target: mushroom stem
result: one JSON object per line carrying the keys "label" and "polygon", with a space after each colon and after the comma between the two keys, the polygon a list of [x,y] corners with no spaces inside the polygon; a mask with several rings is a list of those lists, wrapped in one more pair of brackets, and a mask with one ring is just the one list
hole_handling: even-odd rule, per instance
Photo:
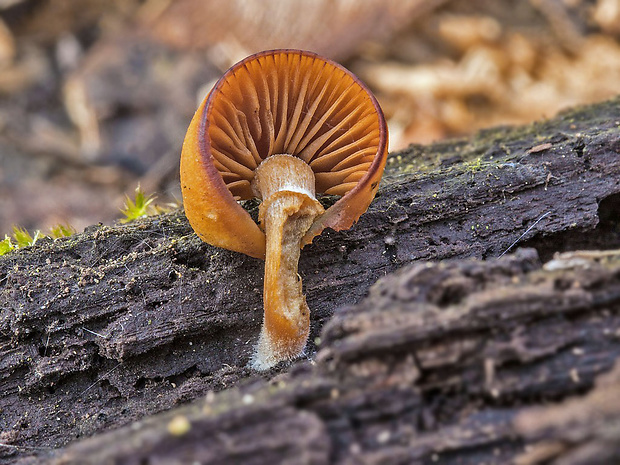
{"label": "mushroom stem", "polygon": [[264,303],[264,320],[252,364],[255,369],[266,370],[281,361],[295,358],[303,352],[309,332],[309,309],[302,291],[302,283],[298,273],[298,262],[300,255],[301,240],[315,220],[324,210],[315,197],[315,181],[313,172],[309,165],[299,158],[284,153],[267,157],[256,170],[253,185],[256,194],[263,200],[259,208],[259,220],[266,233],[266,255],[263,299]]}

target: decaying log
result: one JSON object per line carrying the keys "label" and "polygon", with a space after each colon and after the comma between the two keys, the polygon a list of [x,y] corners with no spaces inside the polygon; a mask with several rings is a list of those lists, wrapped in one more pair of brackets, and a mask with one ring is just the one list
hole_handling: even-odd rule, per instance
{"label": "decaying log", "polygon": [[[68,447],[56,459],[56,464],[103,463],[309,463],[313,464],[454,463],[511,463],[517,456],[522,463],[537,463],[542,450],[550,457],[575,456],[569,444],[576,442],[592,463],[614,463],[596,460],[620,455],[620,384],[617,379],[603,382],[584,400],[569,401],[570,408],[550,407],[519,413],[524,407],[563,398],[591,388],[595,376],[610,369],[620,354],[620,252],[599,261],[577,255],[557,259],[542,269],[535,250],[530,249],[492,261],[465,260],[415,264],[379,281],[361,303],[338,310],[324,329],[315,364],[298,366],[295,370],[276,379],[210,395],[197,402]],[[558,458],[554,463],[587,463],[579,460],[563,462]]]}
{"label": "decaying log", "polygon": [[516,465],[530,465],[548,463],[559,463],[569,465],[584,465],[596,463],[620,463],[620,365],[617,361],[613,370],[608,374],[599,376],[594,390],[583,397],[571,399],[556,406],[531,409],[520,414],[515,421],[518,433],[532,444],[526,451],[515,459]]}
{"label": "decaying log", "polygon": [[[0,463],[82,462],[149,463],[220,463],[225,460],[252,463],[427,463],[439,458],[445,463],[505,463],[517,456],[536,464],[526,447],[538,441],[567,441],[571,433],[559,427],[537,430],[520,410],[589,391],[596,376],[609,370],[620,355],[618,264],[614,257],[566,259],[543,271],[539,265],[559,251],[619,247],[620,155],[620,99],[574,110],[548,121],[524,127],[491,129],[466,140],[451,141],[392,154],[379,195],[369,210],[349,232],[328,231],[303,250],[300,266],[313,324],[307,362],[301,361],[259,377],[246,368],[261,322],[262,262],[199,242],[180,211],[124,225],[96,226],[66,239],[43,242],[0,258]],[[537,249],[497,260],[516,241]],[[369,296],[360,301],[378,278],[413,263],[376,284]],[[422,262],[469,257],[489,261]],[[151,415],[208,395],[204,399],[156,416]],[[578,445],[601,444],[594,433]],[[134,421],[127,429],[107,431]]]}

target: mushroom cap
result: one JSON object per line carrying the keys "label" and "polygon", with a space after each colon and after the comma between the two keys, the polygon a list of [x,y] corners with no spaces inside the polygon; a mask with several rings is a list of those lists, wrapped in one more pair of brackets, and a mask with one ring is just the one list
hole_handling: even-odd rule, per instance
{"label": "mushroom cap", "polygon": [[337,230],[347,229],[365,212],[376,193],[387,157],[387,127],[377,100],[359,79],[342,66],[310,52],[297,50],[275,50],[257,53],[236,64],[223,75],[195,113],[184,141],[181,159],[181,183],[186,215],[197,234],[208,243],[259,258],[265,255],[265,234],[236,200],[254,198],[251,186],[255,169],[268,156],[285,153],[298,157],[308,163],[314,173],[317,193],[343,196],[316,220],[302,241],[302,246],[308,243],[325,228]]}

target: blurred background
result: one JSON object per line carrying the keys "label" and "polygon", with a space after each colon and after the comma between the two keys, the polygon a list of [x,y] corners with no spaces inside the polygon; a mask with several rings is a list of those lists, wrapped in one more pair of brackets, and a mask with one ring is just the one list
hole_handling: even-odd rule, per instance
{"label": "blurred background", "polygon": [[502,124],[520,124],[556,114],[559,110],[576,104],[600,101],[620,93],[620,0],[225,0],[0,0],[0,239],[16,225],[45,232],[56,223],[70,224],[79,231],[89,225],[119,219],[125,193],[131,195],[139,182],[146,193],[156,193],[158,203],[179,202],[178,167],[181,146],[186,129],[197,106],[221,74],[235,62],[256,51],[273,48],[300,48],[314,51],[343,63],[371,87],[384,109],[390,129],[390,152],[414,143],[424,143],[467,134],[480,128]]}

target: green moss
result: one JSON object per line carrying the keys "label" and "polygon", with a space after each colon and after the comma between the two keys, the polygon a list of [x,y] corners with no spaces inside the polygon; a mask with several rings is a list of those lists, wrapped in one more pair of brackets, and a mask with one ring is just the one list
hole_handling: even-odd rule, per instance
{"label": "green moss", "polygon": [[44,236],[39,230],[36,230],[33,237],[24,227],[13,226],[13,235],[12,235],[16,242],[18,248],[24,247],[31,246],[35,244],[37,240]]}
{"label": "green moss", "polygon": [[5,236],[4,240],[0,241],[0,256],[4,255],[9,252],[13,250],[15,246],[12,242],[10,237],[6,235]]}
{"label": "green moss", "polygon": [[54,239],[71,236],[76,233],[76,229],[69,225],[58,224],[50,229],[50,237]]}
{"label": "green moss", "polygon": [[135,194],[133,200],[127,195],[124,206],[121,211],[125,217],[120,222],[125,223],[133,221],[139,218],[145,217],[154,214],[154,207],[152,204],[156,197],[152,194],[146,195],[139,184],[135,190]]}

